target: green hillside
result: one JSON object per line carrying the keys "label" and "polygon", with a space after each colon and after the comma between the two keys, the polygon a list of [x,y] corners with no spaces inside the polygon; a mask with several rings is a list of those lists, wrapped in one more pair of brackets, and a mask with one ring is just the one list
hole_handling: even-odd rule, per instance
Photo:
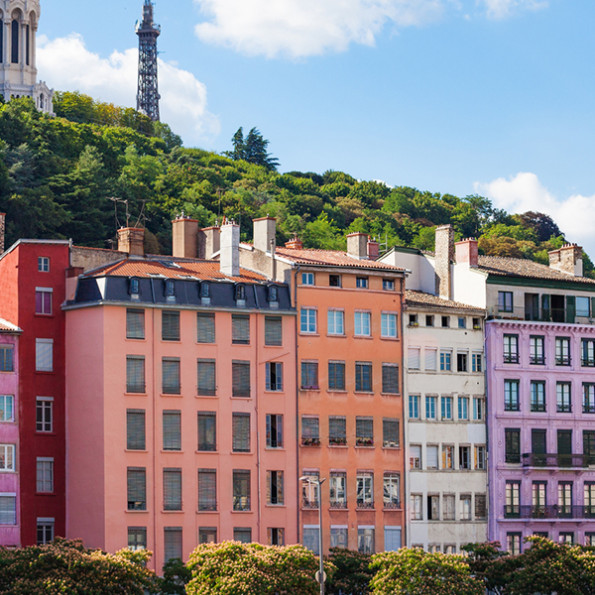
{"label": "green hillside", "polygon": [[[171,245],[171,218],[182,212],[197,219],[205,227],[224,217],[240,222],[244,241],[251,239],[251,218],[267,215],[277,216],[279,245],[297,233],[308,247],[344,248],[346,232],[365,231],[389,246],[397,244],[432,250],[435,225],[452,222],[458,237],[478,237],[481,253],[530,258],[547,263],[547,251],[560,246],[565,238],[551,218],[535,212],[515,216],[494,208],[488,199],[476,195],[463,197],[426,192],[408,187],[391,188],[376,181],[359,181],[346,173],[331,170],[321,174],[296,172],[280,174],[268,167],[198,149],[186,148],[165,124],[155,124],[134,110],[98,103],[81,94],[65,93],[57,94],[55,119],[37,112],[29,99],[19,99],[0,106],[0,210],[7,212],[7,243],[20,238],[71,238],[80,245],[108,247],[119,225],[127,224],[126,205],[119,201],[116,219],[112,196],[127,202],[130,225],[145,222],[152,252],[169,253]],[[593,265],[586,257],[586,270],[592,273]]]}

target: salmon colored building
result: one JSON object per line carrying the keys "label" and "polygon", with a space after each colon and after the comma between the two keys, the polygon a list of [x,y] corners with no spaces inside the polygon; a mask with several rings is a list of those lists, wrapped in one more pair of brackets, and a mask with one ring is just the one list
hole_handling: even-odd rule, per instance
{"label": "salmon colored building", "polygon": [[220,262],[183,258],[133,256],[78,277],[75,294],[66,304],[67,386],[67,536],[82,538],[87,546],[113,551],[128,546],[132,548],[146,547],[154,552],[151,565],[159,571],[168,559],[187,556],[198,544],[232,539],[274,544],[295,543],[298,539],[296,504],[298,474],[296,444],[295,310],[291,306],[288,287],[239,267],[239,228],[231,223],[222,227]]}

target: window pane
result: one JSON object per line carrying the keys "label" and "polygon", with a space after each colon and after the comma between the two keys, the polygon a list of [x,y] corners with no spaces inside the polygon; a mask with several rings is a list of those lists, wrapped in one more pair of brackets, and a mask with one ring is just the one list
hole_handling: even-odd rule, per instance
{"label": "window pane", "polygon": [[250,452],[250,414],[244,413],[234,413],[232,417],[232,443],[234,452]]}
{"label": "window pane", "polygon": [[215,343],[215,315],[211,314],[197,313],[197,343]]}
{"label": "window pane", "polygon": [[212,396],[216,394],[216,364],[215,360],[199,359],[197,362],[197,391],[198,395],[208,396]]}
{"label": "window pane", "polygon": [[232,343],[239,344],[250,344],[250,317],[243,315],[232,315]]}
{"label": "window pane", "polygon": [[163,450],[181,450],[181,415],[180,411],[163,411]]}
{"label": "window pane", "polygon": [[162,313],[162,340],[167,341],[180,341],[180,312],[176,311],[170,311],[164,310]]}
{"label": "window pane", "polygon": [[216,451],[216,414],[209,412],[198,412],[198,451]]}
{"label": "window pane", "polygon": [[127,418],[127,450],[145,450],[146,446],[145,441],[145,410],[132,410],[128,409],[126,414]]}

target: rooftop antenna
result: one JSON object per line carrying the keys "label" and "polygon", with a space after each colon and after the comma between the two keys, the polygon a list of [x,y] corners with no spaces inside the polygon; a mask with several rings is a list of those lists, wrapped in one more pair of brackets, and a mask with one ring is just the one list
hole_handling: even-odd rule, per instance
{"label": "rooftop antenna", "polygon": [[153,4],[151,0],[144,0],[142,22],[136,24],[136,33],[139,38],[138,88],[137,95],[137,111],[141,112],[154,121],[160,121],[159,104],[160,97],[158,89],[157,39],[161,32],[160,26],[155,24],[153,18]]}
{"label": "rooftop antenna", "polygon": [[[118,203],[124,203],[126,206],[126,227],[129,227],[130,214],[129,211],[129,204],[127,199],[122,199],[118,197],[108,197],[108,199],[114,203],[114,209],[116,229],[123,227],[120,222],[118,216]],[[144,202],[143,207],[144,209]]]}

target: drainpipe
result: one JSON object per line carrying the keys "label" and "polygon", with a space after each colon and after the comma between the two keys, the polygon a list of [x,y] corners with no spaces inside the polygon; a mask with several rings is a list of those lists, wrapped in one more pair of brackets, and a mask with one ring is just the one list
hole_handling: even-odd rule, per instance
{"label": "drainpipe", "polygon": [[400,318],[401,354],[402,392],[403,443],[403,454],[402,458],[403,464],[403,476],[402,533],[401,546],[405,547],[409,545],[407,539],[407,529],[408,525],[407,521],[408,505],[409,499],[407,496],[408,460],[407,462],[408,439],[408,432],[407,413],[406,409],[407,405],[407,398],[405,364],[405,327],[404,323],[405,301],[405,276],[401,280],[401,314]]}
{"label": "drainpipe", "polygon": [[[262,544],[261,511],[262,503],[261,499],[262,493],[261,462],[260,434],[259,403],[259,366],[260,360],[259,353],[260,349],[259,338],[259,315],[258,310],[255,316],[256,324],[255,340],[257,357],[255,364],[255,394],[254,401],[255,405],[256,441],[256,448],[257,460],[256,464],[257,470],[257,520],[258,542]],[[256,295],[256,286],[254,290],[257,306],[258,308],[258,301]]]}
{"label": "drainpipe", "polygon": [[294,318],[295,342],[295,369],[296,373],[295,380],[295,409],[296,413],[295,417],[296,467],[296,481],[297,489],[296,493],[297,501],[296,513],[297,531],[297,542],[301,543],[300,519],[301,513],[300,501],[301,485],[299,478],[301,476],[300,469],[299,430],[299,376],[300,372],[299,368],[298,347],[298,322],[299,312],[297,312],[297,282],[300,269],[300,265],[297,265],[294,274],[294,306],[296,309],[296,315]]}
{"label": "drainpipe", "polygon": [[[152,326],[151,357],[152,362],[151,369],[152,394],[151,403],[153,420],[152,443],[152,481],[153,503],[153,524],[154,546],[155,559],[157,559],[157,547],[158,542],[157,529],[157,504],[156,477],[157,458],[156,451],[157,447],[156,440],[157,423],[156,416],[155,379],[155,370],[156,366],[155,357],[156,323],[155,308],[151,308]],[[154,295],[153,282],[151,278],[151,286]],[[156,566],[155,570],[158,575],[159,570]]]}

